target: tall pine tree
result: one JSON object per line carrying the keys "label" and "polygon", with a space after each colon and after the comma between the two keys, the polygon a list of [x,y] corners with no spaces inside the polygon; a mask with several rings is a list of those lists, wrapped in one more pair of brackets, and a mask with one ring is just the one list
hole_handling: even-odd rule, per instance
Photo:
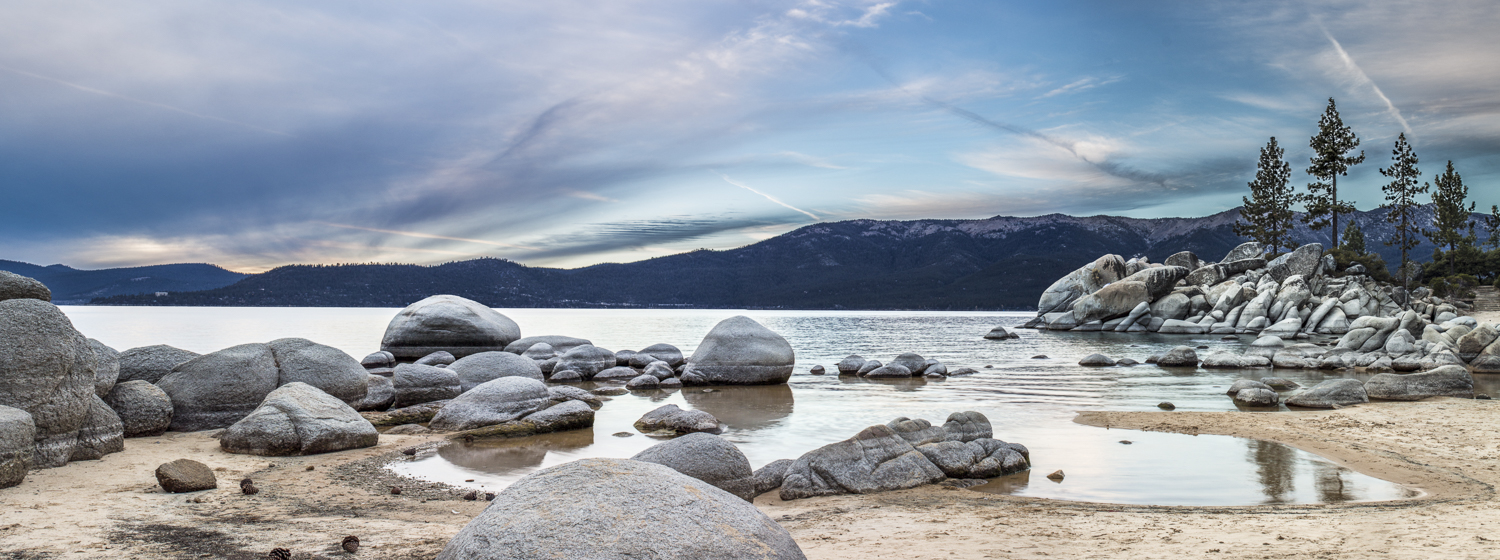
{"label": "tall pine tree", "polygon": [[1417,167],[1418,159],[1402,132],[1394,144],[1391,167],[1379,169],[1380,173],[1393,180],[1383,187],[1386,203],[1380,206],[1386,209],[1385,220],[1396,226],[1391,238],[1385,241],[1386,246],[1397,246],[1401,252],[1401,266],[1403,280],[1409,280],[1411,273],[1409,250],[1417,246],[1422,229],[1417,223],[1416,212],[1419,206],[1417,195],[1427,192],[1430,186],[1425,183],[1418,187],[1420,173]]}
{"label": "tall pine tree", "polygon": [[1347,176],[1348,167],[1364,162],[1364,152],[1360,151],[1357,157],[1346,155],[1358,147],[1360,141],[1342,121],[1336,107],[1334,99],[1330,98],[1326,109],[1319,122],[1319,133],[1309,140],[1314,153],[1305,172],[1318,180],[1307,185],[1308,192],[1303,198],[1307,212],[1302,220],[1316,230],[1332,226],[1331,237],[1336,249],[1339,242],[1338,215],[1355,211],[1353,205],[1338,200],[1337,179],[1341,174]]}
{"label": "tall pine tree", "polygon": [[1492,205],[1492,211],[1491,215],[1485,217],[1486,229],[1488,233],[1488,238],[1486,245],[1500,249],[1500,206]]}
{"label": "tall pine tree", "polygon": [[1268,144],[1261,149],[1255,180],[1248,183],[1251,193],[1251,197],[1242,197],[1243,205],[1239,220],[1232,227],[1237,236],[1248,237],[1265,245],[1270,248],[1270,256],[1274,257],[1280,248],[1293,249],[1298,245],[1289,238],[1293,227],[1293,214],[1291,206],[1298,200],[1290,183],[1290,165],[1283,160],[1284,151],[1277,143],[1275,137],[1271,137]]}
{"label": "tall pine tree", "polygon": [[1449,253],[1449,276],[1456,274],[1456,251],[1460,246],[1473,244],[1476,240],[1472,215],[1476,205],[1472,201],[1465,207],[1468,191],[1460,176],[1454,169],[1453,162],[1449,159],[1445,172],[1435,176],[1431,196],[1435,212],[1433,223],[1434,229],[1423,233],[1439,248],[1446,247]]}

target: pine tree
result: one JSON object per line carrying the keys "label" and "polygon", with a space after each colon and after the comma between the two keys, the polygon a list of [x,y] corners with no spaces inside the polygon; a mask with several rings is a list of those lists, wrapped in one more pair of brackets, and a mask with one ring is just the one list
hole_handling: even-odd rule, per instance
{"label": "pine tree", "polygon": [[[1397,246],[1401,251],[1401,261],[1400,270],[1410,272],[1409,250],[1417,246],[1419,242],[1417,235],[1423,232],[1416,219],[1416,211],[1419,206],[1417,195],[1428,191],[1431,186],[1425,183],[1418,187],[1420,172],[1417,167],[1418,159],[1402,132],[1394,144],[1391,167],[1378,170],[1383,175],[1393,180],[1383,187],[1386,203],[1380,206],[1388,210],[1384,220],[1396,226],[1393,236],[1384,243],[1388,246]],[[1403,274],[1404,280],[1411,274]]]}
{"label": "pine tree", "polygon": [[1309,140],[1314,153],[1305,172],[1318,180],[1308,184],[1308,192],[1303,198],[1307,212],[1302,220],[1316,230],[1331,226],[1331,238],[1336,249],[1339,243],[1338,216],[1355,211],[1353,205],[1338,201],[1337,178],[1341,175],[1347,176],[1348,167],[1364,162],[1365,155],[1362,150],[1357,157],[1345,156],[1358,147],[1359,141],[1350,128],[1344,125],[1337,110],[1334,99],[1330,98],[1326,109],[1319,122],[1319,133]]}
{"label": "pine tree", "polygon": [[1342,239],[1342,248],[1355,256],[1363,256],[1367,251],[1365,244],[1365,237],[1358,225],[1352,219],[1349,224],[1345,227]]}
{"label": "pine tree", "polygon": [[1261,150],[1255,180],[1248,183],[1252,197],[1242,197],[1243,205],[1239,220],[1232,227],[1237,236],[1248,237],[1270,247],[1270,256],[1274,257],[1280,248],[1293,249],[1298,245],[1289,238],[1293,227],[1293,213],[1291,206],[1298,199],[1290,182],[1290,165],[1283,160],[1284,151],[1277,143],[1275,138],[1271,137],[1268,144]]}
{"label": "pine tree", "polygon": [[1493,247],[1500,248],[1500,206],[1492,205],[1492,211],[1491,215],[1485,217],[1485,226],[1488,233],[1487,245]]}
{"label": "pine tree", "polygon": [[1460,246],[1473,244],[1476,240],[1472,215],[1476,205],[1471,201],[1466,209],[1464,203],[1467,199],[1468,189],[1463,183],[1461,177],[1454,169],[1453,162],[1449,159],[1445,172],[1434,177],[1435,187],[1431,194],[1435,212],[1433,223],[1435,229],[1423,233],[1438,247],[1447,247],[1450,255],[1449,262],[1449,276],[1456,274],[1454,255]]}

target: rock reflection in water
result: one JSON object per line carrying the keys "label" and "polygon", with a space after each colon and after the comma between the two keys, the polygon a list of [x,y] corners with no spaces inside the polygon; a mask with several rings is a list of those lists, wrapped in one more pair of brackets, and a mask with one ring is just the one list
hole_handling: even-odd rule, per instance
{"label": "rock reflection in water", "polygon": [[696,409],[706,411],[733,430],[752,431],[774,426],[793,413],[794,398],[792,388],[786,384],[752,386],[714,386],[707,392],[701,388],[694,387],[683,390],[683,396],[687,403]]}
{"label": "rock reflection in water", "polygon": [[1261,491],[1267,498],[1265,503],[1283,503],[1291,501],[1295,493],[1295,472],[1297,460],[1295,450],[1282,444],[1246,438],[1249,462],[1256,465],[1256,473],[1261,487]]}
{"label": "rock reflection in water", "polygon": [[495,473],[540,466],[550,451],[572,451],[588,447],[594,443],[593,429],[582,429],[520,438],[479,440],[469,444],[456,443],[438,448],[438,455],[444,460],[458,466],[478,471]]}
{"label": "rock reflection in water", "polygon": [[925,386],[927,383],[926,377],[896,378],[865,378],[850,376],[840,376],[838,379],[840,383],[851,384],[865,384],[889,386],[898,391],[908,392],[917,390]]}

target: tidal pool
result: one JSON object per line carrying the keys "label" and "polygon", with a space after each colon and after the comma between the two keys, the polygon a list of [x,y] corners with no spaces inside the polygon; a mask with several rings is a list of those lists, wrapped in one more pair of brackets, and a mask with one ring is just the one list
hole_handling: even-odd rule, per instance
{"label": "tidal pool", "polygon": [[[1237,350],[1251,340],[1223,340],[1217,336],[1143,335],[1022,331],[1020,340],[986,341],[981,336],[996,325],[1019,326],[1031,313],[850,311],[501,309],[521,326],[524,335],[561,334],[583,337],[611,350],[636,349],[665,341],[689,354],[717,321],[738,314],[750,316],[786,337],[797,353],[797,368],[787,386],[694,388],[612,397],[597,414],[594,429],[454,447],[389,466],[396,472],[461,485],[498,489],[537,469],[585,457],[629,457],[658,441],[635,432],[632,423],[646,412],[667,403],[714,413],[727,427],[723,436],[738,445],[756,467],[850,437],[865,427],[905,416],[940,423],[952,412],[974,409],[990,417],[996,438],[1025,444],[1032,452],[1033,469],[975,489],[1029,496],[1135,504],[1214,505],[1334,502],[1397,499],[1411,495],[1401,487],[1340,468],[1319,457],[1276,444],[1219,436],[1195,436],[1100,429],[1071,422],[1080,410],[1155,410],[1158,402],[1172,402],[1178,410],[1229,411],[1238,409],[1224,391],[1235,379],[1271,376],[1271,369],[1231,370],[1138,366],[1089,368],[1076,365],[1081,357],[1094,352],[1140,360],[1180,344]],[[168,308],[64,306],[79,330],[118,349],[166,343],[199,352],[290,336],[306,337],[344,350],[357,358],[377,349],[385,326],[398,310],[371,308]],[[840,379],[832,365],[850,353],[887,362],[904,351],[942,360],[951,370],[972,366],[980,373],[937,381]],[[1277,370],[1274,374],[1308,386],[1347,374],[1314,370]],[[1500,393],[1500,376],[1476,376],[1478,392]],[[1044,477],[1058,468],[1069,474],[1060,485]],[[816,364],[835,373],[818,377],[807,373]]]}

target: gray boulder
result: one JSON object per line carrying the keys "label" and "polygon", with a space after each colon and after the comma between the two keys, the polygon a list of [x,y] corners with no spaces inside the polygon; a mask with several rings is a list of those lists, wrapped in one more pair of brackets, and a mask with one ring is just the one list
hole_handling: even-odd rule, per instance
{"label": "gray boulder", "polygon": [[436,414],[429,425],[430,429],[442,431],[462,431],[501,423],[521,418],[552,405],[552,395],[542,381],[525,377],[501,377],[482,384],[454,398]]}
{"label": "gray boulder", "polygon": [[660,383],[660,379],[653,375],[649,374],[641,374],[626,383],[626,388],[630,390],[646,390],[659,388]]}
{"label": "gray boulder", "polygon": [[23,410],[13,407],[0,405],[0,489],[19,485],[34,464],[36,427],[30,414]]}
{"label": "gray boulder", "polygon": [[876,425],[865,429],[852,438],[821,447],[798,458],[787,470],[780,491],[781,499],[788,500],[817,496],[851,493],[861,494],[910,488],[940,481],[945,477],[943,472],[905,439],[886,425]]}
{"label": "gray boulder", "polygon": [[50,468],[65,465],[78,445],[79,433],[89,419],[92,399],[96,399],[94,365],[96,357],[86,338],[76,331],[67,317],[55,306],[39,299],[19,298],[0,301],[0,371],[0,405],[17,408],[31,415],[36,431],[33,459],[35,468]]}
{"label": "gray boulder", "polygon": [[1388,400],[1413,401],[1431,397],[1444,396],[1470,399],[1474,398],[1474,386],[1473,377],[1465,367],[1453,365],[1446,365],[1424,373],[1403,374],[1383,373],[1372,376],[1363,386],[1369,398]]}
{"label": "gray boulder", "polygon": [[850,355],[839,361],[836,366],[840,375],[856,375],[864,365],[867,360],[858,355]]}
{"label": "gray boulder", "polygon": [[[1096,321],[1102,321],[1125,316],[1131,312],[1138,304],[1151,302],[1152,296],[1145,282],[1123,280],[1108,285],[1093,293],[1083,296],[1076,301],[1072,309],[1075,319],[1081,323]],[[1144,274],[1158,269],[1149,269],[1136,274]]]}
{"label": "gray boulder", "polygon": [[598,373],[604,370],[615,367],[616,359],[613,353],[606,349],[587,344],[583,344],[571,348],[559,356],[553,371],[571,370],[577,371],[583,380],[590,380]]}
{"label": "gray boulder", "polygon": [[591,341],[580,338],[557,335],[544,335],[520,338],[506,345],[504,351],[516,354],[523,354],[534,345],[542,343],[548,344],[552,349],[559,354],[578,346],[585,345],[592,345]]}
{"label": "gray boulder", "polygon": [[1172,293],[1158,299],[1150,304],[1149,313],[1151,317],[1166,320],[1180,320],[1186,318],[1191,307],[1191,298],[1183,293]]}
{"label": "gray boulder", "polygon": [[675,376],[672,369],[666,362],[658,360],[650,363],[644,368],[643,373],[655,377],[659,380],[664,380]]}
{"label": "gray boulder", "polygon": [[637,352],[636,356],[632,358],[629,365],[633,367],[643,368],[655,361],[664,361],[669,366],[674,368],[686,362],[681,351],[675,346],[663,343],[649,346]]}
{"label": "gray boulder", "polygon": [[1215,264],[1200,267],[1189,273],[1184,279],[1189,286],[1212,286],[1221,282],[1227,278],[1226,273],[1222,266]]}
{"label": "gray boulder", "polygon": [[1223,351],[1216,351],[1202,358],[1201,365],[1205,368],[1238,368],[1267,367],[1271,366],[1271,359],[1263,356],[1249,355],[1239,355]]}
{"label": "gray boulder", "polygon": [[[983,338],[991,340],[1020,339],[1019,335],[1003,326],[996,326],[987,333],[985,334]],[[854,358],[858,356],[850,356]]]}
{"label": "gray boulder", "polygon": [[267,344],[254,343],[236,346],[194,358],[174,367],[173,371],[159,380],[156,384],[171,397],[174,411],[170,429],[174,431],[193,431],[224,428],[240,420],[257,408],[262,400],[278,386],[278,373],[276,361],[270,348]]}
{"label": "gray boulder", "polygon": [[634,423],[634,427],[641,432],[646,433],[662,431],[670,431],[680,434],[699,432],[705,432],[715,434],[722,433],[722,429],[718,420],[712,414],[699,410],[684,410],[674,404],[668,404],[647,413]]}
{"label": "gray boulder", "polygon": [[1249,389],[1260,389],[1273,390],[1272,387],[1260,381],[1247,379],[1241,379],[1235,381],[1225,393],[1231,396],[1237,395],[1241,391]]}
{"label": "gray boulder", "polygon": [[169,428],[173,414],[173,408],[171,400],[167,393],[155,385],[142,380],[137,380],[116,384],[106,399],[106,403],[115,411],[121,422],[124,437],[142,437],[159,435]]}
{"label": "gray boulder", "polygon": [[532,360],[536,362],[542,362],[556,358],[558,354],[550,344],[543,342],[532,344],[525,350],[518,355]]}
{"label": "gray boulder", "polygon": [[986,416],[981,413],[972,411],[951,413],[942,427],[949,441],[968,442],[978,439],[993,437],[993,428]]}
{"label": "gray boulder", "polygon": [[1149,296],[1145,301],[1149,302],[1171,293],[1179,281],[1187,277],[1189,272],[1199,267],[1185,267],[1181,265],[1168,264],[1167,266],[1147,268],[1125,278],[1120,282],[1140,282],[1145,285]]}
{"label": "gray boulder", "polygon": [[1299,275],[1304,279],[1310,278],[1321,272],[1323,246],[1318,243],[1308,243],[1301,246],[1291,252],[1274,259],[1267,264],[1268,274],[1278,283],[1293,275]]}
{"label": "gray boulder", "polygon": [[1263,335],[1256,339],[1245,352],[1246,355],[1260,356],[1272,358],[1286,346],[1285,342],[1281,337],[1273,335]]}
{"label": "gray boulder", "polygon": [[361,361],[361,365],[367,369],[383,369],[394,368],[396,364],[394,356],[390,352],[378,351],[368,355]]}
{"label": "gray boulder", "polygon": [[1487,323],[1480,325],[1457,339],[1457,356],[1466,361],[1472,361],[1482,353],[1500,337],[1500,332],[1491,325]]}
{"label": "gray boulder", "polygon": [[69,459],[70,461],[97,460],[107,454],[120,452],[124,450],[123,424],[118,415],[101,399],[96,395],[91,395],[88,411],[84,426],[80,428],[77,444]]}
{"label": "gray boulder", "polygon": [[1300,384],[1290,380],[1279,377],[1263,377],[1260,381],[1272,389],[1279,391],[1295,389],[1300,387]]}
{"label": "gray boulder", "polygon": [[640,376],[642,373],[628,366],[618,366],[605,369],[594,374],[592,378],[593,381],[628,381]]}
{"label": "gray boulder", "polygon": [[15,274],[7,271],[0,270],[0,301],[15,299],[33,299],[45,302],[51,302],[51,291],[42,283],[32,278]]}
{"label": "gray boulder", "polygon": [[866,378],[909,378],[914,375],[908,368],[898,365],[887,365],[873,369],[865,374]]}
{"label": "gray boulder", "polygon": [[1072,310],[1074,303],[1084,296],[1096,292],[1105,286],[1129,275],[1125,260],[1118,255],[1106,255],[1072,272],[1056,281],[1043,292],[1038,305],[1038,316],[1055,312]]}
{"label": "gray boulder", "polygon": [[180,459],[160,465],[154,472],[160,486],[169,493],[192,492],[217,488],[216,478],[212,470],[202,463],[187,459]]}
{"label": "gray boulder", "polygon": [[291,382],[272,391],[254,411],[228,428],[220,438],[221,448],[231,453],[273,456],[318,454],[377,445],[379,435],[374,426],[345,402],[313,386],[299,382]]}
{"label": "gray boulder", "polygon": [[117,382],[140,380],[155,383],[171,372],[175,366],[198,357],[200,354],[166,345],[156,345],[129,349],[118,355],[119,371]]}
{"label": "gray boulder", "polygon": [[401,364],[396,367],[392,381],[394,394],[393,407],[404,407],[429,402],[454,398],[462,394],[461,383],[456,373],[445,368],[412,364]]}
{"label": "gray boulder", "polygon": [[567,369],[554,371],[549,377],[547,381],[550,383],[580,383],[584,381],[581,373],[575,370]]}
{"label": "gray boulder", "polygon": [[1189,346],[1176,346],[1160,358],[1157,363],[1158,366],[1169,367],[1196,367],[1199,363],[1198,357],[1194,348]]}
{"label": "gray boulder", "polygon": [[753,477],[756,496],[778,489],[782,484],[787,470],[794,462],[789,459],[778,459],[754,471]]}
{"label": "gray boulder", "polygon": [[367,372],[361,364],[342,350],[301,338],[283,338],[271,341],[268,345],[275,359],[278,372],[277,386],[295,382],[308,384],[349,404],[357,403],[364,399],[367,389]]}
{"label": "gray boulder", "polygon": [[1306,390],[1300,392],[1285,400],[1285,405],[1312,408],[1338,408],[1350,405],[1369,402],[1368,396],[1363,384],[1354,379],[1334,379],[1324,381]]}
{"label": "gray boulder", "polygon": [[729,385],[753,385],[785,383],[790,377],[795,363],[795,355],[791,346],[784,338],[744,315],[721,320],[705,337],[686,363],[684,372],[691,370],[710,384]]}
{"label": "gray boulder", "polygon": [[599,396],[589,391],[580,388],[568,386],[552,386],[547,388],[550,398],[553,403],[558,404],[569,401],[577,401],[585,403],[592,409],[596,410],[602,407],[603,401]]}
{"label": "gray boulder", "polygon": [[572,558],[602,560],[651,559],[801,560],[805,557],[787,531],[745,500],[707,483],[662,465],[632,460],[595,458],[571,462],[534,472],[503,490],[482,513],[461,530],[436,558],[440,560],[514,560],[548,558]]}
{"label": "gray boulder", "polygon": [[540,381],[544,380],[543,373],[534,360],[508,352],[482,352],[467,356],[454,362],[446,368],[456,374],[460,381],[461,391],[467,392],[481,384],[502,377],[523,377]]}
{"label": "gray boulder", "polygon": [[921,445],[915,448],[950,478],[964,479],[991,478],[1022,471],[1029,468],[1029,462],[1019,449],[1002,441],[986,438],[966,442],[944,441]]}
{"label": "gray boulder", "polygon": [[630,366],[632,359],[638,354],[633,350],[620,350],[615,352],[617,366]]}
{"label": "gray boulder", "polygon": [[391,352],[396,358],[417,359],[439,350],[448,351],[458,358],[480,352],[505,350],[509,344],[521,338],[519,326],[507,317],[477,302],[452,295],[435,295],[413,303],[398,313],[390,322],[382,340],[381,350]]}
{"label": "gray boulder", "polygon": [[904,353],[899,355],[888,364],[888,366],[901,366],[906,368],[911,374],[915,375],[921,373],[928,365],[927,360],[915,353]]}
{"label": "gray boulder", "polygon": [[867,375],[871,372],[884,366],[884,364],[877,360],[866,360],[855,374],[862,377]]}
{"label": "gray boulder", "polygon": [[1167,257],[1162,263],[1169,267],[1181,267],[1187,270],[1195,270],[1201,266],[1201,261],[1195,254],[1190,251],[1182,251]]}
{"label": "gray boulder", "polygon": [[1260,258],[1264,253],[1265,249],[1264,245],[1258,242],[1251,241],[1239,245],[1230,251],[1220,262],[1231,262],[1245,259]]}
{"label": "gray boulder", "polygon": [[97,340],[90,338],[88,342],[95,355],[94,367],[95,375],[94,389],[97,396],[102,397],[107,396],[117,382],[120,370],[119,357],[119,352]]}
{"label": "gray boulder", "polygon": [[1087,356],[1077,363],[1081,366],[1089,366],[1093,367],[1110,366],[1116,365],[1116,361],[1102,354],[1095,353]]}
{"label": "gray boulder", "polygon": [[1245,388],[1234,395],[1234,400],[1238,403],[1246,406],[1255,407],[1269,407],[1276,406],[1279,402],[1279,397],[1275,391],[1268,388]]}
{"label": "gray boulder", "polygon": [[395,401],[395,394],[393,378],[381,375],[367,375],[366,397],[353,406],[358,411],[374,411],[385,410],[391,407]]}
{"label": "gray boulder", "polygon": [[935,426],[925,419],[912,419],[904,417],[899,417],[886,424],[895,434],[914,446],[918,446],[948,440],[948,434],[942,426]]}
{"label": "gray boulder", "polygon": [[701,432],[688,434],[653,446],[633,456],[632,460],[660,464],[724,490],[747,501],[753,500],[757,495],[754,474],[746,457],[735,445],[716,435]]}
{"label": "gray boulder", "polygon": [[442,350],[438,350],[430,353],[412,362],[418,365],[426,365],[440,367],[445,367],[455,362],[457,358],[452,353]]}

